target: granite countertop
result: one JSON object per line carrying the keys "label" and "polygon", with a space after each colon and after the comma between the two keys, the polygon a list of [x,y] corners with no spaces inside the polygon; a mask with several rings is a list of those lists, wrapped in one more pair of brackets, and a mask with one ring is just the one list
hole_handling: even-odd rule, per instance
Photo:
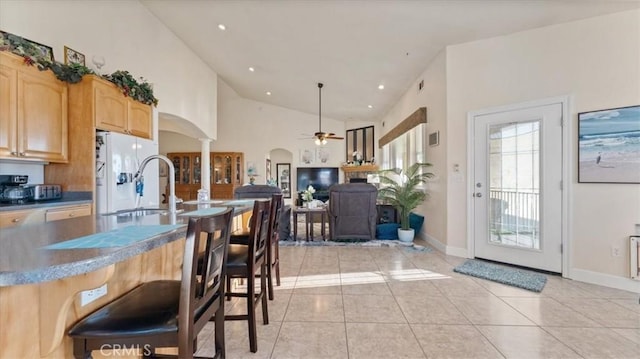
{"label": "granite countertop", "polygon": [[[45,282],[90,272],[148,251],[185,236],[188,215],[197,210],[198,206],[185,205],[181,214],[154,214],[142,216],[98,216],[81,217],[45,223],[26,224],[21,226],[3,229],[0,233],[0,286],[7,286]],[[252,210],[252,205],[234,206],[236,215]],[[107,245],[93,247],[85,244],[101,241]],[[78,246],[63,245],[59,243],[72,240],[77,240],[66,244],[78,244]]]}
{"label": "granite countertop", "polygon": [[0,212],[20,210],[39,209],[44,209],[53,207],[73,205],[78,205],[92,203],[92,192],[64,192],[62,198],[53,200],[36,201],[18,204],[0,203]]}

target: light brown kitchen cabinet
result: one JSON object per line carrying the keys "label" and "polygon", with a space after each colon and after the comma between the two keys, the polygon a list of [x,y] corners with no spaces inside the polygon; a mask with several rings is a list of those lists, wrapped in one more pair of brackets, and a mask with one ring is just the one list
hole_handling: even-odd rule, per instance
{"label": "light brown kitchen cabinet", "polygon": [[85,205],[80,205],[48,209],[45,215],[45,221],[49,222],[80,217],[87,216],[91,215],[91,204],[83,204]]}
{"label": "light brown kitchen cabinet", "polygon": [[100,129],[126,133],[127,125],[127,104],[126,97],[118,91],[114,91],[114,85],[106,81],[93,77],[86,77],[80,85],[93,86],[93,97],[95,122],[95,126]]}
{"label": "light brown kitchen cabinet", "polygon": [[0,52],[0,120],[0,158],[27,161],[68,162],[68,120],[67,116],[68,96],[67,84],[56,79],[51,71],[39,71],[36,67],[24,65],[24,61],[22,57],[6,52]]}
{"label": "light brown kitchen cabinet", "polygon": [[132,100],[128,100],[128,133],[135,136],[150,139],[152,138],[152,110],[151,106]]}
{"label": "light brown kitchen cabinet", "polygon": [[35,209],[28,210],[20,210],[14,211],[0,212],[0,228],[7,228],[16,227],[22,225],[27,222],[32,223],[40,223],[44,222],[43,212]]}
{"label": "light brown kitchen cabinet", "polygon": [[0,212],[0,228],[7,228],[16,227],[27,223],[31,224],[49,222],[92,215],[92,204],[88,203],[87,204],[60,206],[42,208],[37,208],[21,210]]}
{"label": "light brown kitchen cabinet", "polygon": [[150,105],[146,105],[126,96],[112,83],[96,76],[85,76],[80,84],[93,87],[93,95],[95,123],[95,127],[98,129],[122,133],[148,139],[152,139],[152,111]]}

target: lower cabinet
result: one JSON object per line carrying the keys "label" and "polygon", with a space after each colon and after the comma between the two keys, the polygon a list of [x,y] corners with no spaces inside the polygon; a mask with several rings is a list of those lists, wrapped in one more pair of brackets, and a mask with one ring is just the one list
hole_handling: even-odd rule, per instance
{"label": "lower cabinet", "polygon": [[42,223],[45,221],[44,216],[44,211],[36,209],[32,209],[30,210],[23,210],[4,212],[0,212],[0,228],[9,228],[21,226],[25,223]]}
{"label": "lower cabinet", "polygon": [[176,197],[185,201],[193,200],[197,199],[197,192],[201,187],[201,185],[182,185],[176,184],[175,193],[176,191]]}
{"label": "lower cabinet", "polygon": [[0,228],[8,228],[20,226],[29,223],[41,223],[92,215],[91,204],[83,204],[79,205],[53,207],[19,210],[14,211],[0,212]]}
{"label": "lower cabinet", "polygon": [[91,213],[91,204],[84,204],[86,205],[71,206],[67,207],[50,209],[46,211],[45,217],[45,221],[48,222],[78,217],[89,216]]}

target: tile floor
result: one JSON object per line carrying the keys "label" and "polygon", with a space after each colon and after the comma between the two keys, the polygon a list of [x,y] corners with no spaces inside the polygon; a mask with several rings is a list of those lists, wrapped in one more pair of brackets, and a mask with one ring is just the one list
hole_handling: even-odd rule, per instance
{"label": "tile floor", "polygon": [[[550,276],[544,290],[539,294],[455,273],[451,270],[465,259],[446,256],[438,252],[407,252],[401,248],[331,247],[280,247],[282,285],[277,288],[274,301],[269,302],[269,325],[262,325],[262,317],[258,314],[258,353],[249,353],[246,322],[226,322],[227,359],[252,358],[352,358],[640,358],[640,307],[638,294],[583,283]],[[212,355],[212,327],[208,326],[201,332],[198,355]],[[236,299],[227,303],[226,312],[240,313],[246,310],[243,300]]]}

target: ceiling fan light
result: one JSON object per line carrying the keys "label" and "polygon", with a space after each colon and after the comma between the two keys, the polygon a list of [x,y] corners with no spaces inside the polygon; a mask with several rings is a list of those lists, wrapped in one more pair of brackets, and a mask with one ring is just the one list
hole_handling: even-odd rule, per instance
{"label": "ceiling fan light", "polygon": [[321,142],[320,138],[316,138],[315,140],[315,144],[319,146],[320,145],[322,144],[322,140]]}
{"label": "ceiling fan light", "polygon": [[321,141],[321,144],[324,145],[328,142],[327,141],[324,137]]}

